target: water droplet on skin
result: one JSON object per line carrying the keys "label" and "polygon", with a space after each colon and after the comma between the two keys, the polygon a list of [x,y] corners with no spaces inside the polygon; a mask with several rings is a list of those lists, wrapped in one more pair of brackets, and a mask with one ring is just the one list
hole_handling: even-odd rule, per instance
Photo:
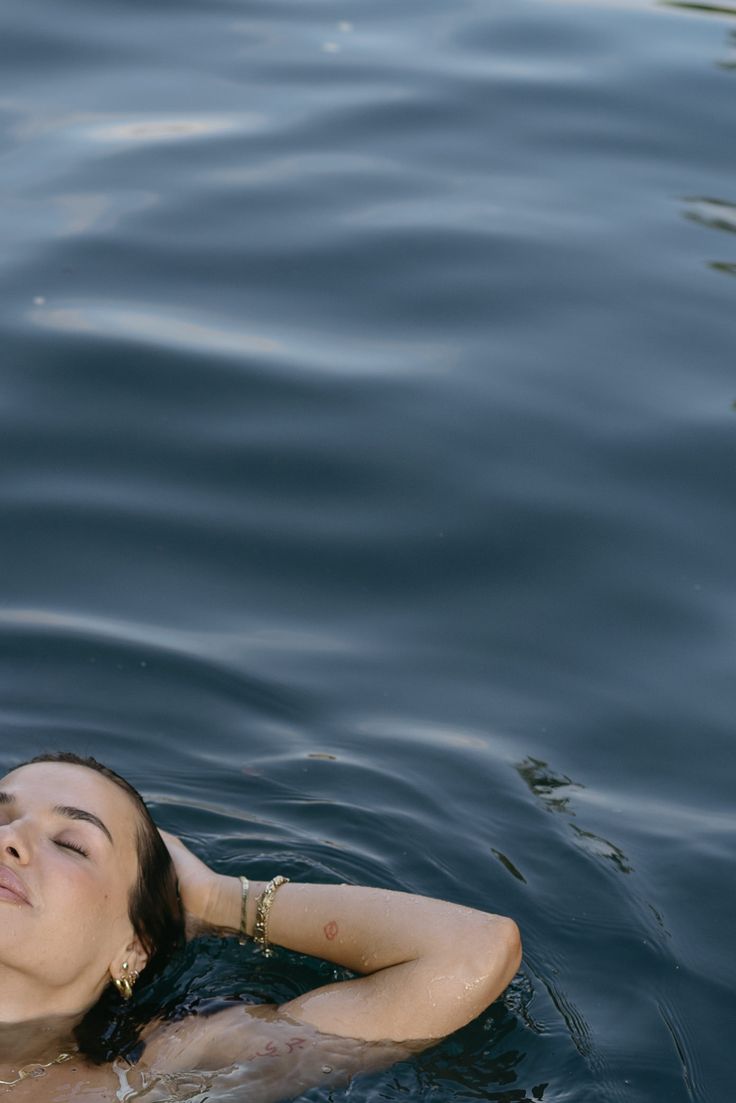
{"label": "water droplet on skin", "polygon": [[332,1066],[326,1064],[322,1066],[321,1070],[323,1074],[328,1074],[332,1072],[333,1070]]}

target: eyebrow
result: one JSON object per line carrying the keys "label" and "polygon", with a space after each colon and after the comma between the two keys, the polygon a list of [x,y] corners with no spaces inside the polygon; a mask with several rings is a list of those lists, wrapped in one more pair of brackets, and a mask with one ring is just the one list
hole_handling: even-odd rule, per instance
{"label": "eyebrow", "polygon": [[110,843],[114,845],[112,836],[109,830],[102,820],[94,814],[88,811],[71,806],[57,805],[53,810],[56,814],[73,820],[77,820],[87,822],[99,828],[106,836]]}
{"label": "eyebrow", "polygon": [[[73,806],[57,805],[53,809],[54,813],[63,817],[74,820],[87,822],[95,826],[104,833],[110,843],[114,845],[112,836],[109,830],[102,820],[94,814],[88,811]],[[8,792],[0,791],[0,805],[4,805],[15,803],[15,797]]]}

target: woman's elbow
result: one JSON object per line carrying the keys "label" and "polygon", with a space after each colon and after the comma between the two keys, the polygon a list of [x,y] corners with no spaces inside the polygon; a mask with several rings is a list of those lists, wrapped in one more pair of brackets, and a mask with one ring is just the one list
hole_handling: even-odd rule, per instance
{"label": "woman's elbow", "polygon": [[491,999],[495,999],[508,985],[518,970],[522,957],[522,943],[519,927],[513,919],[503,916],[493,916],[487,927],[486,961],[490,961],[489,980],[492,991]]}
{"label": "woman's elbow", "polygon": [[511,978],[518,971],[522,958],[522,943],[520,930],[516,922],[512,919],[508,917],[500,917],[503,919],[504,935],[504,941],[511,971]]}

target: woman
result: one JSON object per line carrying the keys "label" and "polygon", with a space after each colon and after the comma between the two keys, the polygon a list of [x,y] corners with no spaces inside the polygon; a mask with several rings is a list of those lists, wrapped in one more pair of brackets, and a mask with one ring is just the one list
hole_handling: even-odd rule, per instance
{"label": "woman", "polygon": [[[291,1097],[319,1082],[340,1083],[355,1070],[389,1064],[407,1047],[425,1045],[468,1023],[505,989],[520,963],[520,941],[512,920],[435,900],[371,888],[287,883],[278,877],[267,884],[215,874],[172,836],[164,835],[173,863],[140,796],[121,777],[91,759],[62,754],[41,757],[16,768],[0,782],[0,1090],[19,1100],[115,1100],[188,1098],[206,1088],[215,1099],[246,1083],[260,1101]],[[154,1020],[142,1025],[124,1012],[181,942],[185,918],[188,932],[210,927],[256,941],[266,954],[272,944],[325,959],[362,975],[357,979],[326,985],[279,1006],[219,1003],[177,1022]],[[176,895],[177,876],[184,916]]]}

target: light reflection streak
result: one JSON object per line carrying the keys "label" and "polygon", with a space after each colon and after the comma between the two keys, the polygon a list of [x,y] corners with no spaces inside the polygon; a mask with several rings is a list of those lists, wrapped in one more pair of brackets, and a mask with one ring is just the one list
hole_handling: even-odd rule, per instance
{"label": "light reflection streak", "polygon": [[269,364],[314,372],[404,376],[416,370],[425,374],[452,366],[451,350],[436,342],[366,338],[356,341],[352,335],[342,336],[329,331],[286,330],[281,325],[277,336],[258,333],[241,324],[212,318],[193,319],[190,310],[155,311],[140,304],[48,303],[31,308],[26,315],[27,322],[40,328],[70,334],[93,336],[119,341],[130,340],[182,351],[239,359],[264,358]]}
{"label": "light reflection streak", "polygon": [[60,112],[47,104],[31,105],[4,98],[0,101],[0,109],[16,115],[16,121],[11,129],[12,136],[25,141],[51,135],[99,144],[118,145],[150,144],[189,141],[229,133],[257,132],[268,124],[265,114],[248,111],[213,114],[124,115],[108,112]]}
{"label": "light reflection streak", "polygon": [[61,214],[61,224],[57,232],[62,237],[81,235],[93,229],[97,231],[114,229],[124,215],[151,208],[159,202],[159,197],[155,192],[136,191],[117,194],[111,193],[73,193],[54,196],[52,201]]}
{"label": "light reflection streak", "polygon": [[32,312],[29,319],[41,327],[65,332],[90,334],[117,339],[131,338],[165,346],[234,356],[272,354],[283,350],[276,339],[263,337],[243,330],[188,320],[176,314],[147,313],[143,308],[119,306],[67,307],[62,306]]}
{"label": "light reflection streak", "polygon": [[668,9],[674,9],[694,14],[711,15],[723,17],[736,17],[736,7],[729,6],[724,4],[712,4],[695,0],[541,0],[545,3],[550,3],[557,7],[583,7],[596,9],[635,10],[642,12],[658,12],[662,13]]}
{"label": "light reflection streak", "polygon": [[235,631],[217,630],[184,630],[168,626],[147,624],[121,618],[56,611],[42,608],[7,607],[0,609],[0,629],[37,631],[139,648],[149,656],[152,650],[196,660],[207,666],[216,665],[242,667],[243,654],[250,651],[259,656],[266,652],[292,652],[301,654],[342,655],[358,649],[351,639],[324,630],[267,626]]}
{"label": "light reflection streak", "polygon": [[257,115],[245,115],[233,116],[221,115],[206,117],[202,116],[189,118],[177,116],[150,119],[143,117],[137,119],[115,122],[109,122],[84,128],[83,133],[88,140],[103,143],[154,143],[180,141],[245,129],[256,129],[263,119]]}

